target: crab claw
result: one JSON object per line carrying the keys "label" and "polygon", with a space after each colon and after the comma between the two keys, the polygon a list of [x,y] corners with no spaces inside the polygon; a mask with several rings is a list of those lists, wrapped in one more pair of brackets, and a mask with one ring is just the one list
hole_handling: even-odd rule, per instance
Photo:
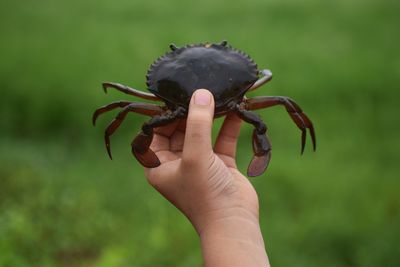
{"label": "crab claw", "polygon": [[259,176],[265,172],[268,166],[271,156],[271,145],[269,139],[266,134],[267,133],[261,134],[256,131],[253,131],[252,142],[253,147],[254,155],[248,167],[247,174],[251,177]]}
{"label": "crab claw", "polygon": [[267,152],[269,153],[259,156],[255,155],[251,161],[248,167],[247,171],[247,175],[250,177],[254,177],[259,176],[265,172],[269,164],[269,163],[271,156],[271,151]]}
{"label": "crab claw", "polygon": [[148,150],[143,153],[139,153],[132,149],[132,152],[135,157],[144,167],[149,168],[155,168],[161,165],[161,163],[158,158],[153,151],[149,150]]}
{"label": "crab claw", "polygon": [[156,155],[149,147],[152,141],[152,136],[147,135],[142,132],[133,140],[133,141],[131,145],[132,147],[132,152],[135,157],[144,167],[149,168],[154,168],[160,166],[161,162],[160,161]]}

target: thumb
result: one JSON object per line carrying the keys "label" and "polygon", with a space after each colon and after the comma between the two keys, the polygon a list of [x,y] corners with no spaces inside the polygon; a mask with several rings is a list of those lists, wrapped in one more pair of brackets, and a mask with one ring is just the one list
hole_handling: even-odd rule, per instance
{"label": "thumb", "polygon": [[198,160],[206,160],[213,155],[211,133],[214,114],[214,101],[213,96],[207,89],[199,89],[194,92],[191,99],[189,107],[189,111],[187,119],[186,128],[182,158],[183,161],[189,163],[195,163],[200,161]]}

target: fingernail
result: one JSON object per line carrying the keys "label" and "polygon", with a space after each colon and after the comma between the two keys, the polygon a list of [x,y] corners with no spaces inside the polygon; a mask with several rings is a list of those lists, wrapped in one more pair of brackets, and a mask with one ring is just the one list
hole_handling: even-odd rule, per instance
{"label": "fingernail", "polygon": [[194,101],[195,104],[197,105],[206,106],[210,104],[211,97],[210,92],[209,92],[206,90],[199,90],[195,92]]}

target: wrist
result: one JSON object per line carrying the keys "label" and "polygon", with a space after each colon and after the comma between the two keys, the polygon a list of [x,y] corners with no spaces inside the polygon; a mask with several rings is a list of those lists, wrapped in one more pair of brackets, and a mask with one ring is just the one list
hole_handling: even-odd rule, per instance
{"label": "wrist", "polygon": [[223,216],[219,216],[204,222],[203,227],[196,228],[202,242],[206,240],[215,239],[233,239],[250,244],[264,248],[264,243],[262,238],[258,215],[248,211],[249,210],[241,209],[235,209],[235,211],[229,212],[225,211],[225,214]]}
{"label": "wrist", "polygon": [[209,224],[199,233],[202,247],[204,261],[206,266],[269,266],[268,259],[265,249],[264,241],[262,235],[258,219],[258,217],[255,221],[254,217],[248,217],[236,216],[218,220],[217,220]]}
{"label": "wrist", "polygon": [[[238,225],[244,223],[247,225],[259,225],[259,214],[258,205],[247,205],[243,202],[235,200],[231,200],[230,203],[225,202],[226,205],[219,203],[220,204],[212,207],[199,207],[192,213],[187,213],[189,219],[192,223],[194,227],[201,238],[202,233],[207,231],[226,226]],[[234,202],[241,202],[235,204]]]}
{"label": "wrist", "polygon": [[188,206],[185,213],[199,234],[205,229],[212,228],[216,225],[228,223],[237,220],[242,220],[251,222],[258,225],[259,221],[259,206],[258,197],[256,192],[246,177],[234,177],[234,183],[230,186],[225,186],[220,194],[202,194],[199,200],[190,202],[193,204]]}

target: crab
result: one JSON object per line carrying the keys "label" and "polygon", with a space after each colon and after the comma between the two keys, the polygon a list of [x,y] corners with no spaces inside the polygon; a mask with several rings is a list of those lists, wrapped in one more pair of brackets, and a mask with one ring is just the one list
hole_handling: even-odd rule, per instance
{"label": "crab", "polygon": [[246,54],[228,45],[226,40],[219,43],[210,43],[194,44],[178,47],[174,44],[170,44],[171,51],[156,59],[150,67],[146,76],[148,89],[151,93],[141,91],[118,83],[106,82],[102,84],[105,92],[110,88],[144,99],[165,102],[162,106],[149,103],[142,103],[126,101],[117,101],[101,107],[94,112],[92,120],[94,125],[99,115],[117,108],[123,108],[105,130],[105,143],[108,154],[111,159],[110,137],[118,128],[129,112],[152,116],[150,120],[144,123],[140,132],[131,143],[133,156],[146,168],[155,168],[161,164],[157,156],[150,147],[153,137],[153,128],[167,125],[179,119],[186,119],[188,112],[189,102],[194,91],[200,88],[205,88],[213,94],[215,101],[215,117],[220,117],[232,112],[246,122],[254,126],[252,141],[254,155],[247,169],[248,176],[258,176],[264,173],[269,163],[271,156],[271,144],[267,134],[267,126],[253,110],[279,105],[284,106],[292,120],[301,131],[301,154],[303,154],[306,141],[307,128],[310,133],[314,151],[316,147],[315,131],[312,122],[297,104],[291,99],[285,96],[259,96],[248,99],[245,94],[258,88],[272,79],[272,74],[270,70],[266,69],[259,71],[255,62]]}

